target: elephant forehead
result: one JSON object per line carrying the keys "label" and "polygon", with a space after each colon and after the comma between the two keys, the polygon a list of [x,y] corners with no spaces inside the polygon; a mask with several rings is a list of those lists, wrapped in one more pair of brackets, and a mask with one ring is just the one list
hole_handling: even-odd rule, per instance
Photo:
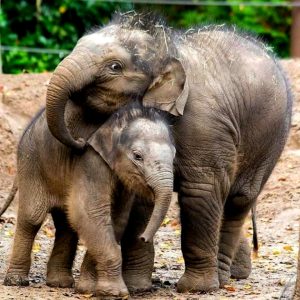
{"label": "elephant forehead", "polygon": [[131,30],[121,29],[121,31],[123,31],[121,36],[120,36],[124,41],[124,38],[133,40],[137,42],[143,42],[153,40],[153,36],[152,38],[147,32],[140,30]]}
{"label": "elephant forehead", "polygon": [[132,30],[124,29],[120,28],[115,25],[111,25],[104,28],[100,30],[86,35],[81,38],[78,42],[78,44],[84,44],[88,43],[100,46],[102,45],[123,43],[121,44],[132,42],[144,44],[144,42],[148,41],[152,39],[150,35],[142,31],[136,30]]}
{"label": "elephant forehead", "polygon": [[90,37],[83,40],[79,43],[78,44],[77,49],[81,49],[82,46],[84,50],[88,49],[91,53],[95,55],[94,58],[95,62],[99,60],[99,61],[103,61],[103,59],[116,58],[120,58],[125,60],[129,60],[131,59],[131,55],[127,49],[122,46],[121,45],[119,41],[114,37],[104,36],[99,37],[95,37],[91,35]]}
{"label": "elephant forehead", "polygon": [[99,31],[89,34],[83,37],[78,41],[77,46],[79,48],[83,47],[88,49],[94,53],[101,56],[110,55],[120,56],[121,57],[130,55],[134,57],[136,61],[139,57],[140,58],[148,60],[152,60],[156,57],[155,53],[157,52],[154,46],[155,44],[152,37],[148,34],[142,31],[138,30],[133,30],[123,29],[114,25],[103,28]]}
{"label": "elephant forehead", "polygon": [[131,125],[130,126],[129,131],[131,134],[136,135],[141,138],[155,139],[168,138],[169,138],[169,132],[166,126],[163,122],[159,121],[155,122],[147,119],[139,119],[134,121],[133,121]]}
{"label": "elephant forehead", "polygon": [[111,29],[108,27],[100,31],[97,31],[93,33],[84,36],[78,41],[78,45],[83,44],[91,44],[100,46],[110,44],[116,43],[118,39],[117,38],[115,34],[114,35],[115,30],[116,29],[112,28]]}

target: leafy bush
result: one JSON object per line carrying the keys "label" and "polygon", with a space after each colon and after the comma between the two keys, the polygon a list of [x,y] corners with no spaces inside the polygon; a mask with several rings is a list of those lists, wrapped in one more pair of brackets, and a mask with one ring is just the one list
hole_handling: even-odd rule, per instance
{"label": "leafy bush", "polygon": [[[107,23],[114,11],[118,9],[125,10],[133,9],[133,5],[124,3],[120,4],[95,0],[76,1],[72,0],[38,0],[34,1],[24,0],[16,1],[3,1],[0,13],[0,26],[2,34],[2,45],[71,50],[85,31],[93,27]],[[186,28],[197,26],[204,23],[220,23],[235,24],[244,30],[256,33],[272,46],[279,56],[284,57],[289,56],[289,34],[291,23],[291,9],[286,7],[272,7],[216,6],[185,6],[163,5],[147,5],[147,9],[155,9],[165,15],[171,25],[175,27]],[[66,53],[52,54],[23,52],[18,50],[2,51],[3,73],[18,73],[24,71],[37,72],[53,70]],[[145,9],[145,5],[137,4],[135,9]],[[258,2],[261,0],[248,0],[254,2]],[[226,0],[231,3],[237,0]],[[273,2],[278,2],[278,0],[269,0]]]}
{"label": "leafy bush", "polygon": [[[223,24],[224,23],[230,25],[234,24],[241,29],[259,36],[262,40],[271,46],[280,57],[285,57],[289,56],[290,37],[289,33],[291,26],[291,7],[276,7],[244,6],[240,5],[228,6],[165,6],[152,5],[150,9],[157,10],[166,16],[169,22],[175,27],[188,28],[198,26],[202,24],[213,23]],[[269,0],[268,2],[278,3],[279,2],[285,2],[282,0]],[[249,0],[247,1],[240,1],[243,2],[262,2],[262,0]],[[236,0],[226,0],[233,4],[237,2]],[[140,9],[143,5],[139,5]]]}
{"label": "leafy bush", "polygon": [[[285,7],[278,7],[274,8],[268,7],[246,7],[240,6],[238,7],[232,7],[230,22],[248,31],[253,32],[257,34],[262,37],[262,39],[272,46],[277,54],[282,57],[287,57],[289,54],[290,40],[290,36],[289,34],[291,26],[292,19],[291,18],[291,8]],[[278,2],[278,0],[273,0],[269,2]]]}
{"label": "leafy bush", "polygon": [[[12,46],[22,46],[38,48],[61,49],[71,50],[74,46],[79,38],[90,28],[107,23],[112,13],[118,9],[127,10],[133,7],[128,4],[117,5],[116,3],[102,2],[95,0],[80,1],[66,0],[37,0],[35,1],[23,0],[17,2],[13,1],[5,1],[0,12],[0,26],[2,34],[1,44]],[[10,51],[3,51],[2,56],[4,73],[18,73],[23,71],[40,72],[46,70],[53,70],[65,54],[51,54],[31,53],[14,50]]]}

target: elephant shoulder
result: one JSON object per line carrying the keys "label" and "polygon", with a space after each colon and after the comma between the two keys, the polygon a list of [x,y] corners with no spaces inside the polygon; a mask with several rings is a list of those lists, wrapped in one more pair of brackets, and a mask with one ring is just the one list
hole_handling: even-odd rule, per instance
{"label": "elephant shoulder", "polygon": [[80,175],[79,176],[83,175],[90,181],[95,181],[99,182],[99,184],[102,182],[107,182],[107,183],[112,181],[114,176],[113,173],[103,158],[96,152],[91,148],[88,147],[84,154],[80,155],[80,157],[78,157],[78,162],[76,163],[75,170],[75,176]]}

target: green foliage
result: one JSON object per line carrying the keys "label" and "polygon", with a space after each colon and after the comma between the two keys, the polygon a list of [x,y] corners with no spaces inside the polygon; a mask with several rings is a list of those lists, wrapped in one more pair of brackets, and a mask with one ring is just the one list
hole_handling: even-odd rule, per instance
{"label": "green foliage", "polygon": [[[3,1],[0,13],[0,18],[1,40],[2,45],[17,46],[22,47],[22,46],[38,48],[61,49],[71,50],[74,46],[79,38],[89,29],[96,26],[102,25],[108,22],[111,15],[114,11],[119,9],[126,10],[131,9],[133,5],[125,4],[119,5],[115,3],[105,2],[101,2],[94,0],[79,1],[67,0],[22,0],[18,1]],[[16,50],[2,52],[3,73],[19,73],[23,71],[37,72],[53,70],[63,57],[63,54],[28,53]]]}
{"label": "green foliage", "polygon": [[[0,11],[0,18],[1,40],[2,45],[12,46],[71,50],[82,35],[90,28],[101,25],[106,24],[115,10],[128,10],[133,8],[133,4],[119,4],[106,1],[91,0],[20,0],[16,1],[3,1]],[[245,7],[241,5],[237,6],[185,6],[163,5],[140,5],[135,5],[135,9],[154,9],[160,11],[168,20],[173,27],[186,28],[194,27],[208,23],[235,24],[240,28],[258,35],[273,48],[279,56],[286,58],[289,54],[289,34],[291,23],[291,8],[283,7]],[[56,54],[31,53],[13,50],[2,52],[3,68],[4,73],[18,73],[24,71],[37,72],[53,70],[66,53]],[[249,0],[246,2],[259,2],[262,0]],[[268,0],[277,3],[280,0]],[[237,0],[226,0],[231,3]]]}
{"label": "green foliage", "polygon": [[[157,10],[167,17],[168,21],[175,27],[186,28],[196,27],[202,24],[216,23],[221,24],[235,25],[243,31],[249,32],[260,37],[265,42],[272,47],[277,54],[281,57],[285,57],[289,56],[290,37],[289,35],[291,24],[291,7],[271,7],[249,6],[236,5],[234,6],[165,6],[152,5],[149,9]],[[262,2],[262,0],[252,0],[244,1],[240,0],[240,2]],[[269,0],[269,2],[286,2],[283,0]],[[227,2],[236,3],[238,0],[227,0]],[[138,8],[143,8],[140,4]]]}
{"label": "green foliage", "polygon": [[[279,56],[283,57],[287,57],[289,54],[289,41],[290,37],[289,35],[291,24],[291,8],[283,7],[269,8],[271,7],[247,7],[239,6],[237,7],[232,7],[231,14],[230,22],[237,25],[239,27],[251,32],[255,33],[262,37],[263,40],[272,46],[274,50]],[[270,2],[278,2],[278,0],[270,0]],[[251,0],[254,2],[259,2],[256,0]],[[235,1],[233,0],[227,0],[230,1]]]}

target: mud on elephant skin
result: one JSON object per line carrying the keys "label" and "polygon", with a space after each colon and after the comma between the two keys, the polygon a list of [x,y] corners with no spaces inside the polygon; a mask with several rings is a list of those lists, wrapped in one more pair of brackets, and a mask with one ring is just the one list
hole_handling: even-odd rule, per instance
{"label": "mud on elephant skin", "polygon": [[[177,284],[178,291],[207,291],[217,289],[228,282],[235,253],[247,253],[236,249],[239,243],[241,229],[246,217],[271,173],[283,149],[289,131],[292,106],[292,97],[287,79],[278,62],[264,44],[245,34],[240,34],[236,28],[231,29],[220,26],[206,26],[184,32],[170,28],[161,20],[151,14],[127,13],[116,15],[108,25],[81,38],[71,54],[63,60],[54,72],[48,88],[46,110],[50,130],[57,139],[66,145],[76,149],[84,149],[86,139],[84,133],[102,112],[108,114],[131,99],[142,101],[145,106],[154,106],[177,116],[172,128],[176,147],[175,180],[181,209],[182,237],[182,249],[185,262],[185,272]],[[131,264],[147,257],[153,262],[153,245],[146,248],[135,239],[123,246],[125,251],[139,253],[135,258],[125,255],[124,260],[127,270],[139,268],[139,278],[149,278],[150,268]],[[76,113],[85,116],[74,128],[68,124],[74,117],[72,111],[76,107]],[[136,218],[141,218],[141,213],[131,213],[130,224],[134,224]],[[142,212],[145,220],[152,213],[146,210]],[[242,270],[235,270],[234,274],[247,274]]]}
{"label": "mud on elephant skin", "polygon": [[[74,283],[71,270],[79,235],[87,247],[87,253],[83,263],[81,276],[77,287],[79,291],[103,296],[116,297],[129,295],[122,276],[122,258],[120,242],[128,221],[129,214],[136,194],[148,200],[148,205],[152,211],[151,217],[145,221],[147,224],[140,237],[142,243],[152,241],[153,236],[161,224],[169,206],[173,190],[173,162],[175,151],[167,123],[156,109],[143,107],[137,103],[123,108],[111,117],[91,135],[87,142],[87,150],[81,155],[57,141],[50,133],[47,125],[44,110],[35,118],[24,133],[19,145],[17,159],[18,172],[19,204],[17,224],[12,255],[4,284],[9,285],[29,285],[28,277],[31,249],[35,236],[47,214],[51,212],[56,229],[54,246],[47,268],[47,284],[51,286],[70,287]],[[89,268],[89,264],[92,259],[94,274]]]}

